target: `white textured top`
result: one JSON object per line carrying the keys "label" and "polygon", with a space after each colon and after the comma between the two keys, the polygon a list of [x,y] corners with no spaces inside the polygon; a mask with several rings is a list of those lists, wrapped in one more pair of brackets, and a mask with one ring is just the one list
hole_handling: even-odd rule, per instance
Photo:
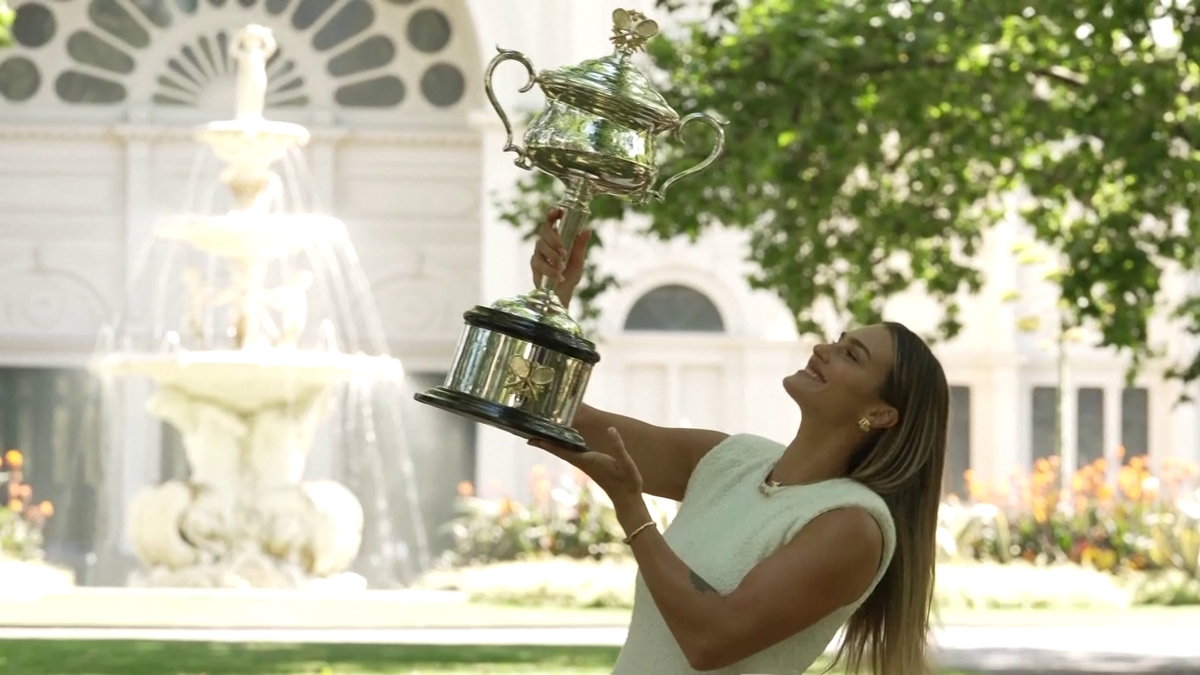
{"label": "white textured top", "polygon": [[[690,479],[680,509],[663,538],[690,568],[722,594],[731,593],[754,566],[791,540],[811,519],[834,509],[851,506],[865,508],[878,522],[884,537],[883,563],[867,591],[855,603],[843,607],[800,633],[728,667],[706,673],[722,675],[778,675],[802,673],[823,654],[837,632],[881,580],[895,549],[895,528],[884,500],[866,487],[850,479],[836,479],[808,485],[787,486],[765,497],[758,488],[784,451],[784,445],[753,435],[734,435],[717,445],[699,462]],[[666,625],[639,573],[636,580],[635,599],[628,637],[615,666],[614,675],[691,675],[701,672],[692,669]]]}

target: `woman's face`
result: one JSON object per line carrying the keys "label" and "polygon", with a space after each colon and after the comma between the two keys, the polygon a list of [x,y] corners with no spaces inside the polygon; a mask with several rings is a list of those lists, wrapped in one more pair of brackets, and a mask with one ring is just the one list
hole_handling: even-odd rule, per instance
{"label": "woman's face", "polygon": [[879,394],[893,368],[895,357],[894,341],[891,332],[884,325],[872,325],[844,333],[836,342],[817,345],[811,358],[804,368],[786,377],[783,381],[785,390],[805,414],[815,414],[832,423],[855,422],[866,416],[877,429],[895,424],[896,411],[880,399]]}

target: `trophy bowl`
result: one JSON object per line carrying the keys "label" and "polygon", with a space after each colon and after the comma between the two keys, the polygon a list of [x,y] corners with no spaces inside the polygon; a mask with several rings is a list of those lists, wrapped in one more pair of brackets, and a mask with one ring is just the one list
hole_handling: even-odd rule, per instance
{"label": "trophy bowl", "polygon": [[[613,54],[537,74],[527,55],[500,48],[485,72],[485,92],[506,130],[505,152],[514,152],[517,167],[539,170],[557,178],[567,187],[561,207],[560,235],[568,251],[587,224],[591,198],[602,193],[641,202],[663,199],[672,185],[709,167],[724,149],[724,129],[718,121],[703,112],[680,116],[630,60],[658,31],[658,24],[639,12],[620,9],[613,11]],[[580,451],[587,450],[583,437],[571,426],[599,354],[556,296],[554,280],[543,280],[533,292],[468,310],[451,368],[443,385],[414,396],[417,400],[527,438],[543,439]],[[515,144],[512,124],[493,91],[492,79],[496,67],[510,60],[525,66],[529,78],[520,93],[539,85],[547,101],[525,132],[522,145]],[[663,133],[678,136],[683,128],[695,121],[711,128],[716,138],[707,158],[659,184],[656,143]]]}

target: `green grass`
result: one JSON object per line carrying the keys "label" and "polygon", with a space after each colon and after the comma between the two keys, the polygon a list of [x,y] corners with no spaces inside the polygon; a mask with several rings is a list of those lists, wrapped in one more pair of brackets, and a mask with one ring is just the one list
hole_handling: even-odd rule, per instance
{"label": "green grass", "polygon": [[[1169,607],[1149,606],[1117,610],[1107,609],[1045,609],[943,610],[935,616],[935,625],[954,626],[1049,626],[1072,625],[1086,626],[1157,625],[1200,625],[1200,606]],[[629,626],[629,611],[621,609],[586,609],[516,606],[471,603],[467,612],[460,606],[451,604],[411,613],[411,627],[458,627],[466,625],[489,627],[493,626],[516,627]]]}
{"label": "green grass", "polygon": [[285,644],[244,644],[195,642],[17,640],[0,642],[0,672],[29,675],[385,675],[493,673],[515,674],[596,675],[610,671],[619,649],[590,647],[450,646]]}
{"label": "green grass", "polygon": [[[0,672],[27,675],[468,675],[609,675],[619,650],[607,647],[433,646],[383,645],[246,644],[188,642],[11,640],[0,642]],[[966,675],[970,674],[945,672],[939,675]]]}

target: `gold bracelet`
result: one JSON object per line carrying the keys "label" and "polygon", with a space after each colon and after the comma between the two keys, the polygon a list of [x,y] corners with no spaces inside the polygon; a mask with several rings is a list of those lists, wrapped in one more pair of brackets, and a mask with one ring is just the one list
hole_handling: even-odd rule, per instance
{"label": "gold bracelet", "polygon": [[630,545],[633,539],[639,534],[646,529],[657,525],[653,520],[638,527],[634,531],[624,538],[623,542],[627,545]]}

